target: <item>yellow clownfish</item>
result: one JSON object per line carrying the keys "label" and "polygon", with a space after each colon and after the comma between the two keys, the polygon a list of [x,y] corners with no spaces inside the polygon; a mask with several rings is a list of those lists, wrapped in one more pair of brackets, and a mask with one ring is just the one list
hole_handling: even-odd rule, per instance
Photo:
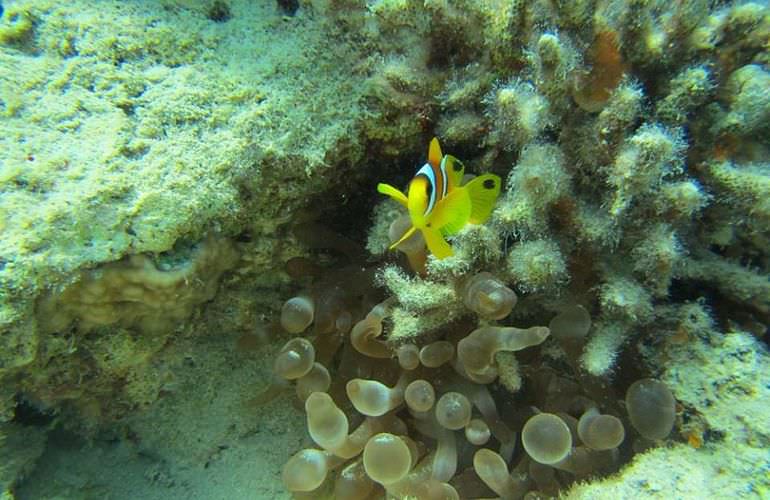
{"label": "yellow clownfish", "polygon": [[474,178],[465,185],[461,185],[464,173],[464,166],[458,159],[450,155],[442,155],[438,139],[434,138],[430,143],[427,163],[421,167],[410,182],[407,195],[390,185],[381,183],[377,187],[378,191],[392,198],[407,208],[413,226],[389,248],[393,249],[408,238],[417,230],[421,231],[430,252],[439,260],[453,255],[453,250],[444,237],[458,233],[467,223],[476,224],[483,223],[489,216],[499,195],[501,187],[500,178],[493,174],[484,174]]}

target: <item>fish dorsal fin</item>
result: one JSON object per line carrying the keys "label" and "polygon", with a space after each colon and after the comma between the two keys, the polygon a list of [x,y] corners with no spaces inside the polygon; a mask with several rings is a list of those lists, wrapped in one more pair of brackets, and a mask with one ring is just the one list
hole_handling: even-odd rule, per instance
{"label": "fish dorsal fin", "polygon": [[435,136],[431,141],[429,146],[428,159],[429,163],[436,168],[439,168],[442,158],[442,153],[438,139]]}
{"label": "fish dorsal fin", "polygon": [[469,222],[473,224],[481,224],[490,216],[500,192],[501,186],[501,181],[499,176],[492,174],[483,174],[473,179],[464,186],[468,193],[471,205],[471,212]]}
{"label": "fish dorsal fin", "polygon": [[438,259],[443,259],[452,256],[453,252],[452,248],[442,235],[440,231],[430,228],[423,228],[422,233],[429,251]]}
{"label": "fish dorsal fin", "polygon": [[433,229],[440,230],[442,234],[447,235],[457,234],[469,221],[472,211],[472,207],[471,200],[466,189],[462,188],[456,188],[448,193],[446,197],[437,204],[431,215],[426,222],[430,224]]}
{"label": "fish dorsal fin", "polygon": [[430,179],[423,175],[417,175],[411,180],[408,191],[407,198],[407,208],[413,225],[420,227],[423,225],[426,217],[425,215],[432,197],[432,189]]}
{"label": "fish dorsal fin", "polygon": [[459,159],[451,155],[445,155],[442,160],[449,183],[449,188],[450,190],[461,185],[464,174],[465,166]]}
{"label": "fish dorsal fin", "polygon": [[405,194],[394,187],[388,184],[382,183],[377,184],[377,190],[382,194],[386,195],[390,197],[405,207],[408,207],[408,202],[407,197]]}

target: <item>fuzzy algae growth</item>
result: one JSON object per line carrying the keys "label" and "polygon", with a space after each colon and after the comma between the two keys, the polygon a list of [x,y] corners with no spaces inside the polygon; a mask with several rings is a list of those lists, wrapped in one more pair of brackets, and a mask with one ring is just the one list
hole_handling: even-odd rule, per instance
{"label": "fuzzy algae growth", "polygon": [[[307,193],[320,191],[333,177],[311,174],[328,169],[327,150],[341,145],[358,112],[354,87],[344,76],[347,70],[333,61],[346,58],[318,46],[322,31],[299,20],[289,27],[276,15],[267,16],[254,9],[233,5],[242,27],[261,19],[261,37],[242,43],[235,34],[236,26],[223,26],[207,18],[205,5],[168,2],[152,7],[127,6],[124,12],[116,2],[97,14],[87,3],[67,5],[43,2],[13,2],[4,15],[5,28],[20,11],[34,20],[34,34],[5,45],[2,54],[4,68],[2,138],[3,161],[0,218],[3,264],[0,275],[5,293],[0,304],[3,329],[0,373],[7,376],[40,360],[39,348],[48,345],[51,319],[44,309],[35,312],[35,299],[47,290],[60,303],[77,294],[66,287],[81,279],[80,270],[146,252],[170,254],[146,265],[163,269],[165,258],[184,260],[184,249],[207,236],[223,241],[240,232],[250,232],[254,242],[247,258],[255,269],[264,269],[281,250],[260,235],[271,233]],[[205,270],[202,275],[186,277],[186,282],[204,281],[215,288],[219,278]],[[295,43],[284,36],[285,31],[301,31],[306,43]],[[222,270],[232,268],[238,259],[216,259]],[[123,286],[106,275],[104,287]],[[123,298],[99,297],[119,305]],[[62,333],[69,325],[59,323],[54,330]],[[110,317],[101,324],[115,324],[118,317]],[[82,319],[88,312],[82,311],[69,319]],[[301,97],[309,93],[316,97],[312,102]],[[347,154],[355,156],[355,147],[346,147]],[[151,27],[146,29],[147,18],[155,18]]]}
{"label": "fuzzy algae growth", "polygon": [[[118,2],[5,1],[0,26],[0,456],[16,457],[0,466],[5,497],[45,498],[78,496],[280,498],[288,489],[332,498],[381,497],[385,491],[399,498],[564,496],[569,498],[654,497],[703,498],[704,492],[752,498],[768,496],[768,375],[767,330],[770,322],[768,84],[770,16],[766,3],[642,2],[357,1],[249,2],[242,0]],[[503,178],[503,192],[487,224],[467,226],[451,237],[453,256],[439,260],[427,253],[420,239],[399,245],[404,261],[384,252],[405,229],[402,209],[376,197],[378,181],[402,188],[424,159],[424,146],[433,135],[471,171]],[[619,400],[638,378],[660,380],[674,395],[673,429],[655,443],[644,436]],[[311,316],[282,324],[314,357],[303,358],[297,383],[271,361],[289,339],[278,327],[281,301],[295,293]],[[553,464],[512,438],[538,415],[549,415],[572,439],[560,442]],[[499,315],[486,288],[467,284],[491,280],[510,302]],[[518,352],[497,348],[530,329],[543,334]],[[308,436],[304,412],[292,408],[293,395],[265,403],[292,383],[312,422]],[[453,407],[470,409],[457,432],[445,417]],[[332,433],[312,416],[333,415],[346,431]],[[314,473],[310,484],[291,474],[295,467]],[[405,396],[414,378],[426,397]],[[87,437],[95,448],[72,446]],[[444,398],[440,421],[433,406]]]}

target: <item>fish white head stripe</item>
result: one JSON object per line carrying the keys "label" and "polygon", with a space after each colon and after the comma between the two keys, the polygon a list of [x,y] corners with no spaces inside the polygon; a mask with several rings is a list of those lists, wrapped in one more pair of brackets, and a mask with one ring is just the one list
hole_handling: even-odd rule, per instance
{"label": "fish white head stripe", "polygon": [[436,202],[436,180],[434,172],[430,164],[426,163],[420,169],[417,173],[415,177],[422,175],[428,179],[430,189],[428,205],[423,215],[426,216],[430,214],[434,207]]}
{"label": "fish white head stripe", "polygon": [[448,185],[448,179],[446,167],[448,156],[444,156],[440,163],[440,168],[443,179],[442,194],[442,198],[446,197],[447,193]]}

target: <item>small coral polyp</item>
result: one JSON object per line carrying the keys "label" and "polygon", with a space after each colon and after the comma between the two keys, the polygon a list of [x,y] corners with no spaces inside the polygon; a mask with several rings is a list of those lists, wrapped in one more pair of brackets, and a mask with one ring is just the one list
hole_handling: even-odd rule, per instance
{"label": "small coral polyp", "polygon": [[[515,327],[501,325],[489,318],[504,320],[511,314],[517,295],[488,271],[457,278],[459,318],[430,335],[405,340],[393,338],[392,308],[401,306],[397,295],[378,301],[340,297],[348,309],[324,310],[324,301],[306,294],[300,302],[320,306],[303,309],[303,330],[320,316],[330,319],[343,316],[355,318],[353,327],[331,333],[313,328],[313,336],[291,338],[278,354],[275,365],[276,378],[296,382],[298,397],[304,404],[310,438],[318,448],[301,449],[284,465],[283,484],[297,498],[326,495],[339,500],[387,498],[451,499],[488,497],[521,498],[527,495],[554,495],[576,481],[616,471],[638,447],[645,448],[668,436],[674,424],[674,399],[663,383],[646,378],[631,385],[625,400],[628,414],[609,384],[599,384],[581,371],[579,359],[592,325],[588,309],[578,304],[563,308],[546,326]],[[283,312],[294,310],[299,298],[288,300]],[[501,387],[521,388],[514,396]],[[296,323],[283,321],[289,334]],[[514,361],[520,352],[526,361]]]}

